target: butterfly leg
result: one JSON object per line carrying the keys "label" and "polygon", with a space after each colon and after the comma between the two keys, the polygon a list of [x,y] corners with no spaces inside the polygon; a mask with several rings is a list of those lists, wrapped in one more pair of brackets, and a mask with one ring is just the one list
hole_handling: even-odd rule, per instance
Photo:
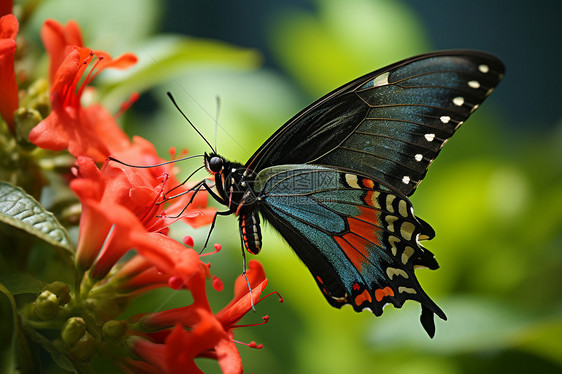
{"label": "butterfly leg", "polygon": [[[247,276],[247,271],[245,249],[244,241],[245,240],[241,239],[242,260],[242,273],[246,281],[248,288],[250,296],[250,301],[251,307],[254,312],[256,311],[255,309],[252,291],[252,289]],[[242,235],[241,238],[243,238]]]}
{"label": "butterfly leg", "polygon": [[203,247],[200,252],[200,254],[204,251],[207,245],[216,222],[217,217],[220,215],[228,216],[229,215],[233,213],[233,211],[229,210],[227,211],[219,211],[215,212],[212,223],[207,236]]}
{"label": "butterfly leg", "polygon": [[[196,173],[203,168],[205,167],[203,166],[202,166],[198,168],[193,172],[179,184],[175,186],[171,189],[165,193],[163,197],[165,201],[167,201],[175,198],[185,194],[191,191],[193,189],[190,189],[168,198],[167,195],[171,193],[182,186]],[[204,183],[205,181],[204,180],[199,183]]]}
{"label": "butterfly leg", "polygon": [[178,214],[172,218],[179,218],[194,200],[198,192],[203,188],[217,201],[222,204],[224,204],[224,200],[213,191],[210,186],[206,184],[206,180],[203,180],[188,190],[181,193],[168,198],[164,198],[164,199],[160,204],[168,201],[174,198],[176,198],[190,192],[193,192],[193,194],[188,202]]}

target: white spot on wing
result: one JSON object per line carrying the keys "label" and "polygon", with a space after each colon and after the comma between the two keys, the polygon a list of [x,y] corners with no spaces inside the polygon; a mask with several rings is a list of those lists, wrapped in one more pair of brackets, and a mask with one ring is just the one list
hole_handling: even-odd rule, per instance
{"label": "white spot on wing", "polygon": [[402,223],[400,230],[401,235],[407,240],[409,241],[412,237],[413,233],[415,230],[415,225],[408,221]]}
{"label": "white spot on wing", "polygon": [[373,79],[372,84],[373,82],[373,87],[384,86],[382,85],[387,85],[389,84],[388,79],[389,75],[389,71],[385,73],[380,75]]}
{"label": "white spot on wing", "polygon": [[455,97],[453,100],[453,103],[457,106],[462,106],[464,103],[464,98],[460,96],[459,97]]}
{"label": "white spot on wing", "polygon": [[416,294],[416,290],[412,288],[402,286],[398,288],[399,293],[403,293]]}
{"label": "white spot on wing", "polygon": [[404,184],[408,184],[410,181],[410,177],[408,176],[404,176],[402,179],[402,181]]}
{"label": "white spot on wing", "polygon": [[421,154],[416,154],[415,156],[415,160],[418,162],[422,161],[423,157],[423,155]]}
{"label": "white spot on wing", "polygon": [[407,204],[405,200],[401,199],[398,204],[399,212],[403,217],[407,217]]}
{"label": "white spot on wing", "polygon": [[409,246],[406,246],[402,254],[401,259],[402,263],[405,264],[407,263],[409,259],[414,253],[415,252],[413,248]]}
{"label": "white spot on wing", "polygon": [[484,73],[484,74],[489,72],[489,66],[484,64],[480,64],[478,68],[480,72]]}
{"label": "white spot on wing", "polygon": [[468,86],[474,89],[478,89],[480,87],[480,83],[478,81],[474,80],[468,82]]}
{"label": "white spot on wing", "polygon": [[433,141],[435,137],[435,134],[431,133],[424,135],[425,139],[429,142]]}
{"label": "white spot on wing", "polygon": [[393,195],[389,194],[390,195],[387,195],[386,203],[387,207],[387,210],[392,213],[394,212],[394,208],[392,205],[393,202],[396,197],[397,196]]}
{"label": "white spot on wing", "polygon": [[445,124],[449,122],[451,118],[450,116],[441,116],[440,118],[441,122]]}
{"label": "white spot on wing", "polygon": [[407,279],[409,278],[408,274],[403,270],[398,268],[394,268],[388,267],[386,271],[388,276],[390,280],[392,280],[394,276],[400,276]]}
{"label": "white spot on wing", "polygon": [[347,183],[350,187],[359,189],[361,188],[358,183],[358,178],[356,175],[350,174],[346,174],[345,177]]}
{"label": "white spot on wing", "polygon": [[[394,223],[398,220],[398,217],[389,215],[385,217],[385,221],[387,222],[387,227],[388,231],[393,232],[395,231]],[[390,238],[389,237],[389,242],[391,242]],[[392,243],[391,244],[392,246]]]}

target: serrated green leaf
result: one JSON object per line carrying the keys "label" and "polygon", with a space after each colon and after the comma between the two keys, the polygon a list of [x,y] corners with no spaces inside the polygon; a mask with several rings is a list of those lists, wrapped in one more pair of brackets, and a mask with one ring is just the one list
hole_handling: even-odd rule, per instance
{"label": "serrated green leaf", "polygon": [[20,188],[5,182],[0,181],[0,221],[12,226],[20,229],[45,241],[54,246],[73,252],[73,248],[65,228],[60,224],[53,214],[45,209],[42,205]]}

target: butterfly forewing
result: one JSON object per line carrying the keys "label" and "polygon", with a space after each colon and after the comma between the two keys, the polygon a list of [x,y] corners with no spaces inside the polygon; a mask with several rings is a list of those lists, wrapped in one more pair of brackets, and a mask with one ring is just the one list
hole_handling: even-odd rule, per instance
{"label": "butterfly forewing", "polygon": [[425,175],[427,168],[435,158],[443,145],[455,131],[495,88],[504,73],[503,65],[497,58],[484,53],[472,51],[444,51],[414,57],[366,75],[343,86],[322,98],[298,114],[273,135],[248,161],[247,166],[257,171],[269,166],[295,163],[308,163],[350,169],[376,177],[390,184],[405,195],[410,195]]}

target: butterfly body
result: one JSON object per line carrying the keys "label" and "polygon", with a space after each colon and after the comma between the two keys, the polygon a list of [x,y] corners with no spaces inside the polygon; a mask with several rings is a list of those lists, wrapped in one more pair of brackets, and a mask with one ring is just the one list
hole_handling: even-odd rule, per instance
{"label": "butterfly body", "polygon": [[235,214],[238,218],[243,247],[255,255],[261,250],[260,215],[280,233],[308,268],[328,302],[336,308],[349,304],[357,311],[368,310],[379,316],[388,303],[400,308],[406,300],[417,300],[422,306],[421,323],[431,337],[435,331],[433,315],[446,319],[445,314],[428,296],[417,281],[414,270],[420,267],[437,269],[438,265],[432,253],[421,245],[421,241],[433,238],[435,234],[429,224],[415,216],[409,196],[413,193],[444,144],[499,83],[504,71],[503,64],[493,56],[477,51],[445,51],[416,56],[363,76],[335,90],[304,109],[273,134],[244,165],[228,161],[215,153],[205,156],[205,169],[215,176],[216,193],[206,186],[216,200],[229,208],[220,215]]}

